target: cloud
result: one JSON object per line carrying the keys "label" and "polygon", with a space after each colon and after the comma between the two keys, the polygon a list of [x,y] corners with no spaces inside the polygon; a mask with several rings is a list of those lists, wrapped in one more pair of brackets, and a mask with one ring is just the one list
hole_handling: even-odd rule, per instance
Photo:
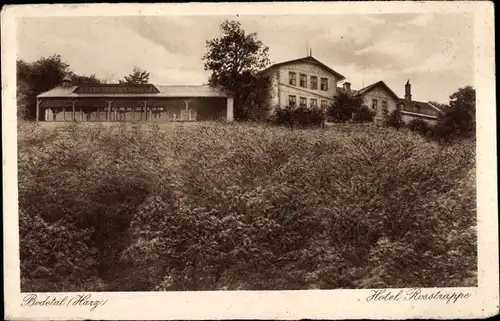
{"label": "cloud", "polygon": [[455,40],[451,39],[444,43],[444,47],[428,57],[426,57],[420,62],[414,64],[404,69],[403,72],[408,73],[419,73],[423,72],[427,73],[440,71],[453,70],[458,62],[457,58],[459,54],[460,48],[458,44]]}
{"label": "cloud", "polygon": [[[55,54],[60,54],[74,72],[87,75],[94,74],[111,81],[116,81],[131,72],[134,66],[150,71],[150,81],[158,83],[180,83],[179,79],[191,84],[200,80],[200,75],[203,75],[203,67],[200,57],[191,56],[170,51],[164,46],[142,36],[135,30],[121,26],[111,19],[104,19],[82,24],[77,20],[59,21],[57,25],[40,23],[36,30],[30,29],[32,36],[26,44],[20,48],[19,54],[21,59],[32,61],[44,56]],[[50,37],[43,36],[50,33]]]}
{"label": "cloud", "polygon": [[[30,61],[56,53],[61,55],[74,71],[81,74],[94,74],[109,81],[115,81],[131,72],[134,66],[148,70],[151,75],[151,81],[158,84],[204,84],[208,78],[201,59],[205,51],[205,40],[219,36],[221,22],[225,19],[239,20],[246,32],[257,32],[259,39],[270,48],[270,57],[273,63],[306,56],[308,46],[312,48],[314,56],[345,76],[355,89],[382,79],[398,93],[398,89],[404,89],[404,83],[409,76],[419,99],[445,101],[456,84],[472,84],[474,66],[473,51],[474,41],[472,16],[464,14],[411,14],[341,15],[317,16],[298,15],[280,16],[188,16],[120,17],[24,18],[18,26],[19,58]],[[444,90],[434,90],[439,84]]]}
{"label": "cloud", "polygon": [[408,24],[410,24],[423,27],[423,26],[427,26],[433,19],[434,18],[434,14],[432,13],[424,13],[419,15],[412,20],[408,21]]}
{"label": "cloud", "polygon": [[362,55],[371,54],[386,55],[392,57],[404,58],[412,54],[415,48],[416,43],[403,40],[398,41],[394,41],[390,39],[384,39],[374,43],[362,49],[354,51],[354,55]]}

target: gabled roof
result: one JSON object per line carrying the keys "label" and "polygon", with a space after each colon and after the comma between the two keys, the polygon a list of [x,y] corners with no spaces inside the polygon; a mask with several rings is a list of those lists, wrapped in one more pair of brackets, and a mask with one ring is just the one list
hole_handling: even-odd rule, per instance
{"label": "gabled roof", "polygon": [[273,69],[286,65],[296,63],[301,63],[301,62],[305,63],[314,64],[326,70],[336,76],[338,82],[345,79],[345,77],[329,67],[315,58],[311,56],[307,56],[300,58],[296,59],[282,62],[273,64],[261,72],[261,73],[265,73]]}
{"label": "gabled roof", "polygon": [[220,90],[218,90],[208,86],[179,86],[175,85],[173,86],[162,85],[154,87],[158,89],[158,93],[78,93],[74,91],[80,86],[68,86],[66,87],[62,86],[56,87],[46,92],[39,94],[36,98],[81,98],[104,97],[119,97],[121,98],[128,97],[132,98],[137,97],[152,97],[150,98],[159,97],[200,97],[226,97],[231,96],[231,93]]}
{"label": "gabled roof", "polygon": [[[419,109],[418,113],[425,115],[434,116],[433,111],[437,111],[441,114],[443,114],[446,112],[428,102],[423,102],[411,100],[404,99],[400,99],[398,103],[398,105],[402,105],[404,106],[403,111],[409,111],[415,113],[417,109],[415,108],[419,107]],[[409,110],[404,110],[407,109]]]}
{"label": "gabled roof", "polygon": [[372,84],[361,89],[356,91],[355,94],[361,96],[380,86],[381,87],[385,89],[395,100],[399,100],[399,98],[383,81],[379,81],[377,82]]}

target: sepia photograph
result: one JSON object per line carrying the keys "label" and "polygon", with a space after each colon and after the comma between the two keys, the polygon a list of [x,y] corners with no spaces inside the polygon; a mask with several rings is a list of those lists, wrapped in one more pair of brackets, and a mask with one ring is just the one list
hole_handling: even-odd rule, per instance
{"label": "sepia photograph", "polygon": [[[478,208],[478,175],[488,175],[485,167],[478,172],[479,129],[484,127],[475,109],[482,84],[478,75],[476,18],[474,10],[381,11],[309,14],[212,10],[211,15],[187,11],[182,14],[81,12],[69,14],[20,15],[13,19],[15,43],[9,63],[15,78],[8,78],[12,97],[10,125],[14,125],[15,137],[2,136],[16,144],[15,167],[2,167],[17,178],[9,188],[17,191],[16,239],[21,307],[75,305],[92,307],[91,312],[108,303],[91,297],[100,293],[225,292],[229,293],[269,291],[366,290],[363,301],[434,300],[457,304],[473,295],[453,288],[480,288]],[[478,107],[495,119],[495,100]],[[68,297],[51,296],[43,293],[71,293]],[[436,288],[430,297],[423,288]]]}

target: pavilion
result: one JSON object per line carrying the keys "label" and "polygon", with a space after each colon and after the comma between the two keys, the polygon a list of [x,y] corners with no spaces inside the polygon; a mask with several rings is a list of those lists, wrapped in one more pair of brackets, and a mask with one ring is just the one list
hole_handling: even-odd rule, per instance
{"label": "pavilion", "polygon": [[222,120],[233,121],[233,97],[231,93],[217,90],[207,86],[158,86],[150,84],[141,85],[127,84],[71,85],[68,79],[64,79],[63,85],[37,95],[36,116],[37,121],[94,121],[98,122],[131,121],[207,121]]}

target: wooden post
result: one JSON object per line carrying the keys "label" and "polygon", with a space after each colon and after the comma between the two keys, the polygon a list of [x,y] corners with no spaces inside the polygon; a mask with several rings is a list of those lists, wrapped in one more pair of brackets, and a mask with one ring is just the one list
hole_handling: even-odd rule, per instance
{"label": "wooden post", "polygon": [[110,118],[111,106],[113,102],[112,100],[107,100],[107,106],[106,117],[106,121],[110,121]]}
{"label": "wooden post", "polygon": [[191,100],[192,99],[187,99],[189,100],[184,100],[185,106],[185,119],[181,119],[181,121],[186,121],[191,120],[190,117],[189,113],[188,115],[189,109],[189,104]]}
{"label": "wooden post", "polygon": [[233,100],[233,98],[231,97],[227,97],[227,111],[226,115],[227,121],[231,121],[230,122],[234,121]]}
{"label": "wooden post", "polygon": [[72,102],[72,121],[76,121],[75,112],[76,102],[74,99]]}
{"label": "wooden post", "polygon": [[114,109],[114,121],[117,121],[117,107],[116,106],[112,109]]}
{"label": "wooden post", "polygon": [[66,110],[66,107],[63,107],[63,121],[66,121],[66,112],[65,114]]}
{"label": "wooden post", "polygon": [[39,120],[39,113],[40,105],[40,101],[38,98],[36,101],[36,121],[38,124]]}
{"label": "wooden post", "polygon": [[145,117],[145,119],[143,120],[147,121],[147,102],[145,99],[143,102],[143,110]]}
{"label": "wooden post", "polygon": [[80,121],[83,121],[83,110],[81,106],[80,107]]}

